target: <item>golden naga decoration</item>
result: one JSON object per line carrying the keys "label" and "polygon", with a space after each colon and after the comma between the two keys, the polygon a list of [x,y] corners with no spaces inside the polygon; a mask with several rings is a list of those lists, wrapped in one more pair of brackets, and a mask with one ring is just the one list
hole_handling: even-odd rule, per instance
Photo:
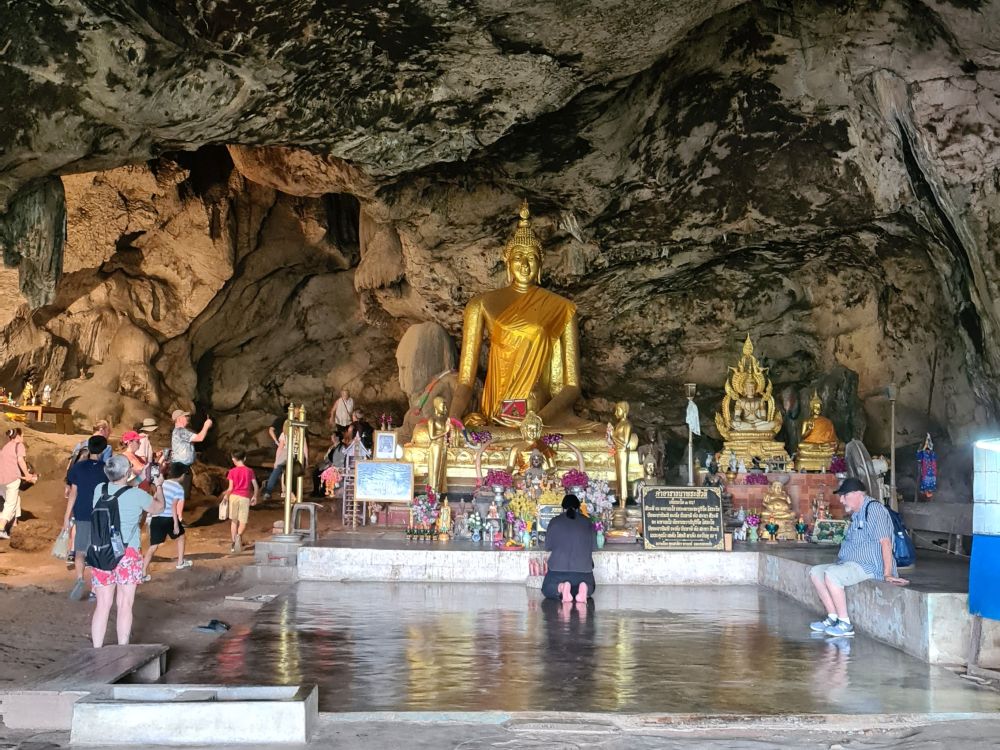
{"label": "golden naga decoration", "polygon": [[827,471],[833,456],[839,445],[838,438],[832,421],[821,415],[822,402],[815,391],[809,403],[810,407],[810,417],[804,421],[795,464],[797,470],[823,472]]}
{"label": "golden naga decoration", "polygon": [[736,367],[729,367],[730,373],[725,383],[725,394],[721,409],[715,416],[716,427],[725,441],[724,450],[727,455],[731,451],[748,466],[755,457],[765,460],[775,458],[787,459],[783,444],[773,439],[782,426],[782,417],[775,404],[772,384],[767,375],[767,368],[762,367],[755,356],[752,342],[748,334],[742,350],[742,355]]}

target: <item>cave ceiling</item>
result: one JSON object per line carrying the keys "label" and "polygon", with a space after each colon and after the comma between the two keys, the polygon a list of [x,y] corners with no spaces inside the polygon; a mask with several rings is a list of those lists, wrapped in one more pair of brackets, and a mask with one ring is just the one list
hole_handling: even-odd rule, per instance
{"label": "cave ceiling", "polygon": [[[399,2],[6,0],[0,11],[0,211],[5,264],[16,269],[22,314],[6,314],[6,357],[72,380],[104,357],[114,336],[100,333],[120,295],[143,296],[113,280],[127,274],[172,309],[153,314],[151,301],[127,316],[131,345],[149,353],[127,376],[137,398],[164,408],[188,398],[243,412],[277,393],[315,393],[344,378],[369,382],[371,399],[393,399],[394,360],[370,352],[396,342],[410,323],[436,320],[458,337],[464,302],[502,279],[499,253],[520,199],[528,198],[546,248],[545,283],[580,304],[587,408],[599,413],[620,395],[634,401],[640,422],[680,421],[681,383],[694,380],[713,399],[745,333],[753,334],[778,384],[805,386],[843,366],[858,374],[860,391],[898,381],[903,429],[965,437],[997,421],[1000,371],[1000,1],[542,0],[520,7],[496,0],[403,0]],[[355,367],[303,375],[295,354],[271,347],[262,355],[269,387],[257,389],[240,358],[262,330],[273,340],[275,311],[255,308],[263,284],[300,329],[295,346],[307,349],[323,295],[336,294],[357,323],[339,322],[334,335],[365,343]],[[184,250],[187,273],[157,272],[173,262],[165,228],[184,214],[205,245]],[[80,207],[100,200],[121,201],[130,217],[112,230],[84,230],[96,212]],[[68,209],[70,232],[65,249],[51,226]],[[359,213],[357,230],[341,219],[345,211]],[[102,346],[73,343],[83,331]]]}

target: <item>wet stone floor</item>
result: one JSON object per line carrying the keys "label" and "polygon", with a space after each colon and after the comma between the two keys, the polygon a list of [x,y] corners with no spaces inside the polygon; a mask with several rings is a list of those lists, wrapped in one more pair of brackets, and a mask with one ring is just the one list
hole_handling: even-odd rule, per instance
{"label": "wet stone floor", "polygon": [[776,593],[752,587],[599,587],[589,606],[543,601],[538,591],[515,585],[341,583],[304,583],[259,611],[253,624],[220,636],[209,659],[189,673],[171,674],[172,681],[232,684],[318,684],[321,711],[575,711],[636,713],[767,714],[856,714],[997,712],[1000,708],[1000,695],[972,685],[943,668],[931,666],[864,636],[838,640],[809,634],[810,612]]}

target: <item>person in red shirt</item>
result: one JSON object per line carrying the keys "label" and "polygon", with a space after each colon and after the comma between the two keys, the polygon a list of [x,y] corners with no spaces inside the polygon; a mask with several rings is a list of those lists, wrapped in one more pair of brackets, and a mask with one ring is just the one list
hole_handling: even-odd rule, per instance
{"label": "person in red shirt", "polygon": [[245,465],[246,452],[240,448],[232,452],[231,458],[234,468],[227,473],[228,487],[225,494],[228,504],[228,515],[231,521],[232,554],[242,552],[242,539],[248,519],[250,506],[256,504],[259,488],[254,472]]}

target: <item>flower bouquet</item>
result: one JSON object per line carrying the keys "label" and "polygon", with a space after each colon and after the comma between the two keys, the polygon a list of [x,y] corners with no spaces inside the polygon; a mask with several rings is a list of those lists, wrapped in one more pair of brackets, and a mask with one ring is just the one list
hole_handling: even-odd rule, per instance
{"label": "flower bouquet", "polygon": [[767,475],[762,473],[750,473],[743,475],[743,483],[746,485],[768,485],[769,481]]}
{"label": "flower bouquet", "polygon": [[555,449],[561,442],[563,438],[562,434],[556,433],[542,435],[541,441],[547,447]]}
{"label": "flower bouquet", "polygon": [[486,430],[476,431],[468,430],[464,430],[463,434],[468,444],[473,447],[484,447],[492,441],[492,433]]}
{"label": "flower bouquet", "polygon": [[429,486],[425,488],[425,494],[415,496],[411,503],[411,515],[415,528],[411,529],[409,533],[421,537],[427,537],[432,535],[434,526],[440,513],[436,494]]}
{"label": "flower bouquet", "polygon": [[[509,522],[513,523],[515,519],[522,521],[528,527],[533,524],[537,515],[537,506],[534,500],[522,492],[516,492],[510,500],[508,506],[508,514]],[[523,528],[518,531],[524,531]]]}
{"label": "flower bouquet", "polygon": [[574,488],[586,488],[589,483],[589,478],[586,473],[577,469],[571,469],[565,473],[561,479],[561,483],[564,489],[568,491]]}
{"label": "flower bouquet", "polygon": [[746,517],[745,522],[749,528],[756,528],[760,526],[761,522],[761,518],[759,514],[752,510]]}
{"label": "flower bouquet", "polygon": [[603,520],[598,519],[593,521],[592,524],[593,530],[597,533],[602,533],[605,529],[605,524]]}
{"label": "flower bouquet", "polygon": [[584,499],[588,508],[594,516],[602,516],[613,509],[613,498],[609,494],[610,489],[608,484],[605,480],[599,479],[592,479],[587,484]]}
{"label": "flower bouquet", "polygon": [[842,456],[833,456],[830,462],[829,468],[829,472],[835,474],[842,474],[846,473],[848,469],[846,459]]}
{"label": "flower bouquet", "polygon": [[487,473],[484,483],[488,486],[493,488],[500,487],[504,489],[510,489],[513,484],[513,477],[508,471],[500,469],[490,469]]}

